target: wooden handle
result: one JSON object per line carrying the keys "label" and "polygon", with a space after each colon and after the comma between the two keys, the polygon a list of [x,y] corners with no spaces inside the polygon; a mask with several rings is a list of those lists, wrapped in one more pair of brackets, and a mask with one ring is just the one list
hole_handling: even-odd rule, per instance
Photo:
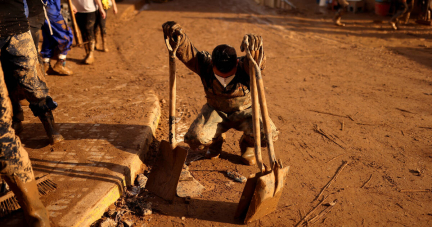
{"label": "wooden handle", "polygon": [[73,30],[75,38],[76,45],[78,45],[78,46],[83,44],[82,41],[82,37],[76,22],[75,15],[73,12],[72,8],[72,4],[71,0],[68,0],[69,10],[71,17],[73,26]]}
{"label": "wooden handle", "polygon": [[[262,114],[264,128],[267,140],[268,151],[270,160],[271,168],[273,169],[275,164],[277,164],[276,157],[274,150],[272,131],[270,123],[270,119],[268,113],[267,103],[266,101],[264,87],[260,68],[253,58],[248,48],[245,48],[247,53],[247,56],[249,60],[250,65],[255,68],[254,73],[250,73],[256,77],[256,81],[258,93],[259,102],[261,110],[261,116]],[[259,59],[263,59],[263,50],[261,45]]]}
{"label": "wooden handle", "polygon": [[165,43],[169,52],[169,78],[170,94],[169,115],[169,142],[173,150],[176,146],[176,137],[175,139],[176,129],[175,125],[176,121],[176,115],[175,111],[176,105],[176,53],[178,48],[178,44],[174,49],[170,46],[168,37],[165,37]]}
{"label": "wooden handle", "polygon": [[262,172],[266,171],[263,165],[261,149],[261,142],[259,114],[259,103],[257,86],[256,79],[254,71],[255,71],[254,65],[250,64],[249,63],[250,85],[252,96],[252,109],[253,127],[253,131],[255,142],[255,155],[258,166],[261,172]]}

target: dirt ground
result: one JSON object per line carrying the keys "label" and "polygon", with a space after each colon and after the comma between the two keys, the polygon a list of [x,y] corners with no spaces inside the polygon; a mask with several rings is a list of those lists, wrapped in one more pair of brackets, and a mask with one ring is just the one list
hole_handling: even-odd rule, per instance
{"label": "dirt ground", "polygon": [[[245,34],[252,33],[263,36],[267,63],[264,79],[270,116],[280,131],[279,140],[274,144],[277,155],[290,169],[277,211],[249,226],[295,226],[309,211],[318,206],[311,218],[326,208],[318,205],[324,195],[326,203],[337,200],[331,211],[314,223],[319,226],[432,226],[432,169],[430,165],[432,158],[432,31],[430,27],[416,25],[413,19],[399,31],[391,31],[386,19],[369,13],[348,14],[343,19],[347,27],[335,27],[331,20],[334,12],[317,8],[315,0],[292,0],[299,9],[285,12],[257,5],[253,0],[175,0],[161,4],[151,3],[143,6],[140,12],[122,13],[132,2],[119,2],[120,15],[108,14],[109,53],[97,52],[95,65],[89,66],[79,65],[85,50],[77,47],[70,52],[69,63],[77,74],[68,78],[55,76],[47,77],[54,95],[59,98],[74,97],[84,100],[97,96],[115,98],[121,103],[115,110],[104,108],[103,103],[87,104],[82,107],[64,106],[57,110],[60,120],[73,116],[77,122],[130,124],[141,119],[140,108],[133,104],[137,96],[147,89],[154,89],[162,100],[168,101],[168,53],[164,44],[161,27],[165,21],[174,20],[182,25],[186,33],[198,49],[211,52],[216,45],[225,43],[236,47],[239,56],[241,40]],[[194,161],[189,166],[190,172],[206,189],[201,197],[194,198],[188,204],[180,197],[170,204],[145,192],[138,197],[139,201],[152,203],[153,215],[139,216],[132,207],[125,210],[124,219],[132,219],[136,226],[226,226],[243,225],[233,218],[244,184],[234,182],[224,174],[229,170],[234,170],[245,176],[258,172],[257,167],[241,165],[238,146],[239,132],[229,131],[220,159]],[[178,139],[182,140],[184,134],[206,101],[200,78],[178,62],[177,106],[180,119],[178,126]],[[165,102],[157,135],[147,163],[151,166],[159,141],[167,138],[167,104]],[[319,199],[315,198],[345,162],[349,163]],[[118,86],[118,92],[112,93],[104,89],[108,86]]]}
{"label": "dirt ground", "polygon": [[[428,226],[432,224],[431,163],[432,97],[432,32],[430,27],[416,25],[413,19],[399,31],[391,31],[386,18],[376,16],[371,13],[348,14],[343,18],[348,26],[341,28],[332,25],[333,12],[318,8],[314,1],[293,1],[299,10],[285,12],[256,5],[254,1],[228,0],[207,1],[191,0],[178,0],[167,3],[145,5],[139,14],[123,17],[124,21],[115,20],[112,35],[117,50],[139,77],[149,79],[161,98],[168,100],[168,60],[160,25],[165,21],[174,20],[181,24],[189,37],[199,50],[211,51],[216,45],[225,43],[233,45],[238,50],[243,36],[251,32],[263,36],[267,62],[264,79],[271,117],[281,132],[275,145],[277,154],[290,169],[282,198],[277,211],[249,226],[295,226],[312,208],[319,206],[310,219],[326,208],[317,204],[326,196],[325,203],[337,200],[332,210],[314,224],[322,226]],[[242,165],[239,157],[238,140],[241,134],[230,130],[220,159],[195,161],[189,165],[190,172],[206,189],[202,196],[194,199],[188,204],[178,197],[172,205],[145,192],[139,197],[141,201],[152,202],[154,214],[150,216],[133,215],[134,211],[124,216],[134,221],[139,226],[228,226],[243,224],[233,217],[244,184],[233,183],[224,172],[234,169],[245,176],[257,172],[257,168]],[[180,63],[178,67],[178,105],[181,118],[178,128],[180,140],[206,100],[200,79]],[[167,137],[167,107],[166,103],[157,137],[158,141]],[[344,163],[349,163],[320,198],[316,197]],[[158,150],[156,142],[153,150]]]}

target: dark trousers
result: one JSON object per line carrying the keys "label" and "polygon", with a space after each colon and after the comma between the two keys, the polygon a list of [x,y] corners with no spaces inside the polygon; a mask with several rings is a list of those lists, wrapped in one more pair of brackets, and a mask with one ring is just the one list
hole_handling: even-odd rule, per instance
{"label": "dark trousers", "polygon": [[38,53],[39,51],[38,46],[40,35],[39,31],[40,31],[43,25],[45,20],[45,16],[43,12],[41,14],[34,16],[28,18],[28,19],[30,26],[30,30],[36,49]]}
{"label": "dark trousers", "polygon": [[106,9],[105,11],[106,15],[105,19],[103,19],[99,11],[96,11],[96,20],[94,29],[95,35],[100,27],[101,32],[101,36],[104,37],[106,34],[106,23],[108,11]]}
{"label": "dark trousers", "polygon": [[83,42],[92,41],[96,40],[95,39],[95,35],[94,30],[96,19],[96,12],[93,12],[89,13],[76,13],[75,15],[78,26],[82,34],[83,40]]}

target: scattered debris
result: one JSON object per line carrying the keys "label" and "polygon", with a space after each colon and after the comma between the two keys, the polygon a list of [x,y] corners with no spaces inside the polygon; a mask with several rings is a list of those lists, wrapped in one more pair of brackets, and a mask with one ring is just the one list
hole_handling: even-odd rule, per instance
{"label": "scattered debris", "polygon": [[113,219],[109,218],[108,218],[104,220],[100,223],[100,225],[98,226],[103,227],[116,227],[117,225],[117,221],[116,223]]}
{"label": "scattered debris", "polygon": [[129,197],[134,197],[138,195],[140,193],[141,189],[139,186],[132,186],[126,193],[128,198]]}
{"label": "scattered debris", "polygon": [[399,108],[394,108],[397,110],[408,113],[415,114],[413,112],[403,109]]}
{"label": "scattered debris", "polygon": [[234,180],[235,181],[242,183],[245,183],[247,180],[248,179],[237,172],[231,171],[227,171],[227,176]]}
{"label": "scattered debris", "polygon": [[369,178],[360,188],[364,188],[370,181],[372,177],[372,173]]}
{"label": "scattered debris", "polygon": [[327,112],[325,112],[314,110],[308,110],[310,111],[322,114],[324,114],[340,117],[347,118],[353,121],[355,120],[349,115],[345,115],[345,116],[343,115],[335,114]]}
{"label": "scattered debris", "polygon": [[330,186],[332,182],[336,180],[337,177],[341,172],[348,164],[348,162],[347,161],[343,161],[342,165],[341,166],[336,173],[332,178],[323,188],[316,198],[314,200],[318,199],[326,189]]}
{"label": "scattered debris", "polygon": [[176,190],[177,196],[185,198],[186,197],[198,197],[202,195],[202,193],[205,189],[205,187],[198,182],[190,173],[187,169],[183,169],[181,173],[178,185]]}
{"label": "scattered debris", "polygon": [[147,182],[148,178],[143,174],[139,174],[136,179],[137,183],[140,188],[145,188],[145,186]]}
{"label": "scattered debris", "polygon": [[414,174],[416,176],[421,176],[422,172],[421,170],[417,169],[413,170],[409,170],[409,172]]}
{"label": "scattered debris", "polygon": [[308,221],[308,223],[312,223],[313,224],[315,223],[325,215],[330,212],[331,209],[336,205],[337,201],[337,198],[336,200],[332,201],[334,202],[328,203],[329,206],[318,214],[318,215]]}
{"label": "scattered debris", "polygon": [[318,125],[314,125],[314,131],[322,135],[340,147],[345,150],[346,148],[336,141],[336,137],[323,131],[324,130],[320,129]]}
{"label": "scattered debris", "polygon": [[432,190],[430,189],[411,189],[413,190],[407,189],[409,190],[400,190],[400,192],[432,192]]}
{"label": "scattered debris", "polygon": [[132,226],[134,223],[132,220],[128,219],[127,220],[123,220],[123,223],[125,227],[132,227]]}
{"label": "scattered debris", "polygon": [[307,214],[296,224],[296,227],[299,226],[304,223],[317,208],[328,198],[328,196],[324,198],[323,198],[321,202],[316,206]]}
{"label": "scattered debris", "polygon": [[152,214],[152,203],[150,202],[148,203],[146,203],[142,210],[142,214],[143,216],[147,216]]}

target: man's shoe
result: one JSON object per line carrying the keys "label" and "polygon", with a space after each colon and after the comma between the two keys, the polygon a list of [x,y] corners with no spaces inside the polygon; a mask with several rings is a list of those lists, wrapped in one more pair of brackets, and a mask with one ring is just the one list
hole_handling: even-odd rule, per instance
{"label": "man's shoe", "polygon": [[51,111],[47,111],[43,116],[39,116],[40,119],[43,125],[50,142],[50,144],[54,144],[60,142],[64,140],[64,138],[59,132],[57,128],[57,125],[55,124],[54,117]]}
{"label": "man's shoe", "polygon": [[332,20],[334,21],[335,25],[343,27],[346,25],[343,23],[341,23],[341,17],[336,17]]}
{"label": "man's shoe", "polygon": [[88,55],[87,54],[85,61],[84,59],[85,64],[93,64],[94,60],[94,55],[95,45],[95,41],[90,41],[90,46],[88,47],[90,47]]}
{"label": "man's shoe", "polygon": [[247,147],[245,151],[243,152],[242,150],[242,156],[241,154],[242,162],[246,165],[255,165],[256,163],[255,152],[255,148],[253,147]]}
{"label": "man's shoe", "polygon": [[61,59],[57,61],[53,68],[53,71],[60,75],[72,75],[73,73],[73,71],[66,67],[66,61],[65,59]]}
{"label": "man's shoe", "polygon": [[104,36],[106,36],[105,34],[102,38],[103,47],[103,51],[105,52],[109,52],[108,46],[107,43],[107,38]]}
{"label": "man's shoe", "polygon": [[398,28],[395,22],[391,21],[389,22],[393,30],[398,30]]}
{"label": "man's shoe", "polygon": [[49,215],[45,207],[41,201],[39,197],[39,192],[37,187],[36,180],[31,181],[26,183],[22,182],[17,176],[6,176],[5,179],[10,188],[14,193],[17,200],[23,210],[28,226],[35,227],[50,227]]}

